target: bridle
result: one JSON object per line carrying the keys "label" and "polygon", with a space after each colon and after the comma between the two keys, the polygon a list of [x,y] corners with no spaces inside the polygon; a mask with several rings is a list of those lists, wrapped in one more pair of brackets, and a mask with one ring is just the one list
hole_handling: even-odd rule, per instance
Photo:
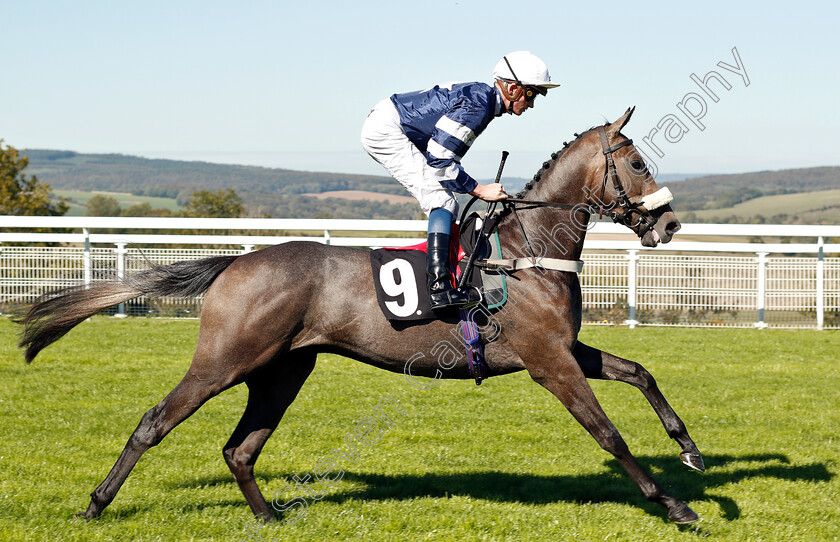
{"label": "bridle", "polygon": [[[612,154],[619,149],[632,144],[632,139],[627,139],[610,147],[607,134],[603,126],[598,126],[598,130],[606,165],[597,206],[593,204],[585,205],[580,204],[572,205],[544,201],[509,198],[501,201],[506,211],[511,210],[519,221],[516,205],[522,205],[521,210],[543,207],[566,209],[591,215],[597,211],[600,218],[606,214],[614,223],[621,224],[631,229],[638,225],[637,235],[642,239],[654,226],[657,220],[650,213],[651,209],[646,208],[643,201],[636,203],[631,202],[620,180]],[[605,206],[604,199],[608,182],[612,183],[616,201],[620,212],[615,209],[616,205]]]}
{"label": "bridle", "polygon": [[[614,210],[614,206],[606,210],[607,214],[613,221],[632,229],[635,225],[639,224],[637,235],[641,238],[654,227],[656,220],[644,206],[642,202],[632,203],[620,181],[612,155],[617,150],[633,143],[632,139],[627,139],[610,147],[607,134],[603,126],[598,126],[598,130],[606,165],[599,201],[599,218],[605,213],[604,198],[608,181],[612,181],[616,201],[623,212],[619,213]],[[634,215],[638,215],[638,222],[634,223],[633,219]]]}
{"label": "bridle", "polygon": [[[614,221],[631,229],[638,224],[637,236],[641,238],[654,228],[657,220],[649,212],[666,204],[672,199],[669,189],[665,188],[647,196],[637,203],[631,202],[620,180],[612,154],[619,149],[632,144],[632,139],[627,139],[611,146],[604,127],[599,125],[598,130],[606,165],[598,205],[588,204],[580,204],[572,205],[545,201],[508,198],[501,200],[504,210],[490,221],[497,222],[504,214],[513,213],[530,254],[532,262],[536,265],[537,257],[517,211],[544,207],[568,210],[572,213],[585,212],[586,218],[583,224],[589,221],[590,216],[597,211],[600,218],[605,214]],[[615,203],[607,207],[603,202],[607,186],[611,180],[616,201],[621,211],[615,211]],[[487,218],[495,207],[495,201],[488,209],[480,230],[478,247],[486,234],[484,229],[488,227]],[[478,199],[475,195],[465,207],[459,221],[462,225],[472,204]],[[472,267],[476,254],[474,253],[468,263],[467,270],[459,283],[459,289],[464,286],[464,278]],[[501,170],[508,153],[504,152],[496,182],[500,182]],[[652,203],[646,207],[645,202],[649,197]],[[638,222],[634,222],[634,216],[638,216]],[[489,231],[496,227],[490,226]]]}

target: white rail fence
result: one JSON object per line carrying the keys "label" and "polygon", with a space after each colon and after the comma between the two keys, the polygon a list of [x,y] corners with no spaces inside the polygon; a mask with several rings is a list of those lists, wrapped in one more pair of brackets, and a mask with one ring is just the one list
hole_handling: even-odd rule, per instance
{"label": "white rail fence", "polygon": [[[840,238],[840,226],[710,225],[692,224],[684,225],[674,242],[652,249],[645,248],[623,227],[599,222],[588,232],[583,258],[586,264],[581,275],[585,322],[630,325],[671,325],[840,329],[840,244],[826,244],[824,240]],[[259,247],[297,240],[309,240],[333,245],[371,247],[403,246],[423,241],[426,221],[358,220],[133,218],[89,217],[26,217],[0,216],[0,310],[10,310],[54,288],[90,283],[110,274],[122,275],[160,263],[225,254],[241,254]],[[139,299],[109,310],[113,315],[196,316],[202,300]],[[66,233],[31,233],[18,230],[35,229],[70,230]],[[152,231],[157,233],[107,233],[111,230]],[[186,235],[177,230],[204,231],[209,233]],[[734,236],[750,242],[720,242]],[[791,242],[768,242],[780,239]]]}

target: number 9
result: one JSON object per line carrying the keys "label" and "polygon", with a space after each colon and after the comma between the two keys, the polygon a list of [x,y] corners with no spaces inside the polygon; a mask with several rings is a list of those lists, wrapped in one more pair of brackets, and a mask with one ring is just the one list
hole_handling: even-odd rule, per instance
{"label": "number 9", "polygon": [[[396,298],[402,296],[404,301],[402,305],[395,301],[385,301],[385,307],[397,317],[406,317],[414,313],[418,308],[419,303],[416,285],[416,279],[413,268],[407,260],[401,259],[396,259],[381,266],[379,279],[383,290],[388,296]],[[399,283],[397,283],[397,273],[399,277]]]}

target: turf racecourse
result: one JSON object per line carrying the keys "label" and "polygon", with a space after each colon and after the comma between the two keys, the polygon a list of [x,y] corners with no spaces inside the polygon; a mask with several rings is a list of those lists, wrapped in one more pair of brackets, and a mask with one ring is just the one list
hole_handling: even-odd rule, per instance
{"label": "turf racecourse", "polygon": [[[681,527],[667,521],[664,508],[647,503],[627,476],[553,398],[523,373],[491,379],[479,387],[468,381],[444,382],[425,392],[412,387],[405,378],[335,356],[324,356],[264,451],[256,468],[263,493],[298,499],[287,515],[299,521],[257,525],[219,453],[244,408],[247,392],[241,385],[212,400],[143,457],[110,507],[95,521],[71,520],[72,514],[87,507],[89,494],[106,475],[141,416],[178,382],[188,366],[199,323],[193,320],[112,319],[101,317],[84,323],[26,367],[15,346],[16,326],[0,318],[2,440],[0,444],[0,540],[373,540],[655,540],[809,541],[838,539],[840,529],[838,369],[837,332],[586,327],[581,337],[587,342],[645,363],[705,454],[708,471],[703,474],[689,471],[678,462],[678,451],[637,389],[619,383],[593,382],[594,391],[636,455],[664,486],[689,503],[702,517],[697,524]],[[351,453],[345,440],[385,396],[397,401],[406,414],[391,409],[392,427],[380,430],[380,439]],[[282,489],[309,475],[323,459],[333,458],[345,475],[315,499],[300,489]]]}

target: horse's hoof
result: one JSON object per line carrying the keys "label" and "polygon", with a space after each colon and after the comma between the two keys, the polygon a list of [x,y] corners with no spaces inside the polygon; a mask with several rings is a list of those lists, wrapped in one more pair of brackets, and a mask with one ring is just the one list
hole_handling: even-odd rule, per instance
{"label": "horse's hoof", "polygon": [[88,520],[97,518],[100,514],[97,512],[92,512],[90,508],[84,511],[80,511],[72,515],[72,520]]}
{"label": "horse's hoof", "polygon": [[688,506],[684,503],[680,503],[679,505],[669,510],[669,519],[679,524],[687,524],[695,522],[699,520],[699,516]]}
{"label": "horse's hoof", "polygon": [[701,453],[694,453],[684,452],[680,454],[680,458],[684,464],[697,471],[704,472],[705,468],[704,462]]}

